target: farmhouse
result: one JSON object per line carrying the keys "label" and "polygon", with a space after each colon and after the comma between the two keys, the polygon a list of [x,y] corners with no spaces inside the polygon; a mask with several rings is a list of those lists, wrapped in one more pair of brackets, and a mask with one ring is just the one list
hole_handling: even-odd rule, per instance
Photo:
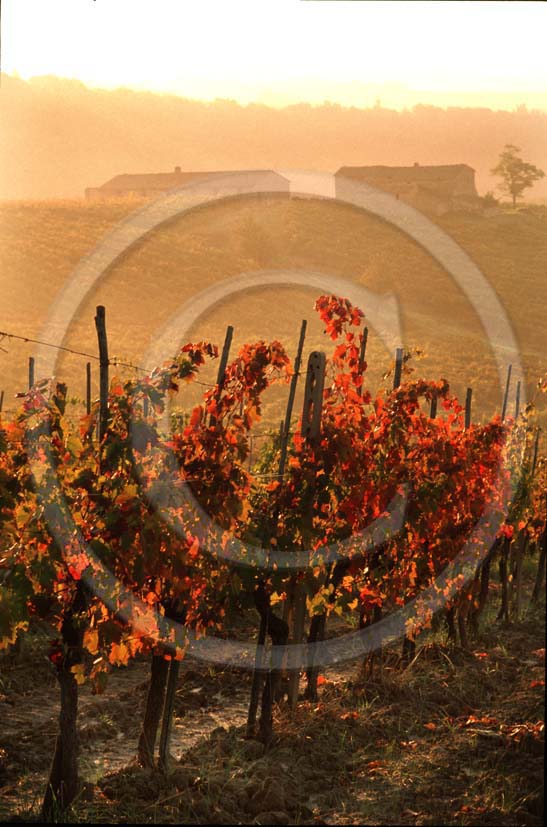
{"label": "farmhouse", "polygon": [[190,171],[183,171],[177,165],[171,173],[119,174],[99,187],[85,189],[85,199],[99,201],[123,198],[158,198],[163,194],[180,188],[186,185],[207,179],[218,178],[221,191],[223,177],[229,186],[230,175],[246,173],[249,179],[244,184],[251,190],[255,185],[258,190],[273,192],[289,192],[289,182],[282,176],[272,170]]}
{"label": "farmhouse", "polygon": [[386,192],[426,213],[438,215],[455,210],[476,211],[481,209],[482,203],[476,190],[474,169],[465,164],[426,166],[414,162],[413,166],[402,167],[380,166],[341,167],[336,174],[337,186],[337,194],[342,197],[345,179],[359,181]]}

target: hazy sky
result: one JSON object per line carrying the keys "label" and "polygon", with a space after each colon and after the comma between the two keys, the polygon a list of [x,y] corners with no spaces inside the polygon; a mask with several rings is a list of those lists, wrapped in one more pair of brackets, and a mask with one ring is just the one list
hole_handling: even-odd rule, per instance
{"label": "hazy sky", "polygon": [[369,107],[379,97],[383,105],[399,108],[419,102],[511,108],[520,103],[547,109],[547,65],[545,45],[547,4],[542,2],[368,2],[297,0],[2,0],[2,69],[25,78],[50,74],[80,79],[89,85],[103,87],[127,86],[206,99],[229,97],[244,103],[259,100],[276,106],[300,100],[319,102],[326,100]]}

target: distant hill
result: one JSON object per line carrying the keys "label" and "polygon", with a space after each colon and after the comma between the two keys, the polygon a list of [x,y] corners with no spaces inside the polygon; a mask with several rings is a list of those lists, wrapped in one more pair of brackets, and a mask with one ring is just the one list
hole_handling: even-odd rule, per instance
{"label": "distant hill", "polygon": [[[112,91],[88,89],[81,82],[52,77],[36,78],[28,82],[3,74],[0,96],[1,134],[0,151],[0,199],[71,198],[83,196],[84,188],[98,186],[116,175],[126,173],[168,172],[178,165],[185,171],[204,169],[311,168],[333,172],[341,166],[435,164],[470,164],[476,171],[479,195],[496,186],[489,173],[505,143],[510,142],[520,146],[526,159],[547,170],[547,113],[519,107],[513,112],[474,108],[419,106],[399,112],[378,106],[367,110],[330,104],[311,106],[305,103],[276,109],[261,105],[242,106],[226,99],[208,103],[171,96],[120,89]],[[547,177],[532,190],[532,198],[547,198]]]}

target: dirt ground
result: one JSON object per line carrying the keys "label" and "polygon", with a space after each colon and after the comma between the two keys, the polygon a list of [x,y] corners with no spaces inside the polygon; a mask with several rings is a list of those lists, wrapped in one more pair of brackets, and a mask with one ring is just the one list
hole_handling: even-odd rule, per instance
{"label": "dirt ground", "polygon": [[[403,672],[397,650],[385,651],[381,667],[365,677],[356,662],[323,672],[318,703],[301,702],[293,716],[282,706],[276,710],[275,740],[267,752],[259,742],[244,737],[251,676],[214,668],[188,658],[181,667],[171,750],[174,759],[167,774],[140,768],[134,759],[148,676],[148,663],[139,661],[113,671],[105,694],[93,696],[86,685],[81,689],[79,719],[81,776],[86,785],[66,820],[92,823],[347,824],[541,825],[543,812],[544,608],[538,608],[506,627],[488,620],[469,654],[449,647],[440,634],[418,646],[416,660]],[[22,821],[36,818],[53,751],[58,711],[58,687],[38,640],[28,644],[17,663],[3,663],[0,681],[0,821]]]}

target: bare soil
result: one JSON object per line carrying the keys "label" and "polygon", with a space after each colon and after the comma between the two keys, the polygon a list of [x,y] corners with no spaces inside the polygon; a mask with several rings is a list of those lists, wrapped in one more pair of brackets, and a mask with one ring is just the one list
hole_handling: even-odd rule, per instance
{"label": "bare soil", "polygon": [[[170,770],[165,774],[140,768],[135,760],[138,733],[147,685],[149,664],[139,661],[113,671],[105,694],[94,696],[84,685],[80,700],[80,755],[83,792],[66,820],[92,823],[345,824],[376,824],[541,825],[543,808],[544,610],[536,610],[508,626],[486,625],[469,653],[450,648],[439,635],[422,644],[412,665],[402,672],[398,650],[386,651],[371,677],[355,662],[323,673],[318,704],[301,701],[293,716],[282,704],[276,711],[276,739],[267,751],[260,742],[244,738],[250,675],[213,668],[191,659],[183,661],[176,699]],[[58,693],[54,676],[37,640],[22,653],[19,663],[4,663],[0,685],[0,820],[20,821],[36,818],[52,755],[58,716]]]}

